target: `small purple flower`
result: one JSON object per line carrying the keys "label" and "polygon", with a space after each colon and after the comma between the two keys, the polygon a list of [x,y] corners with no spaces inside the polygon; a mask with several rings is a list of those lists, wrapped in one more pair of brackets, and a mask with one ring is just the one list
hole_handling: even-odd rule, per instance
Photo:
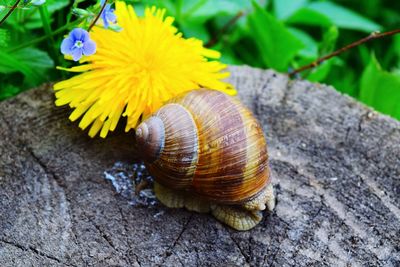
{"label": "small purple flower", "polygon": [[[101,15],[102,21],[103,19],[104,27],[107,28],[108,28],[109,24],[109,22],[114,23],[116,23],[116,16],[114,13],[114,9],[112,9],[110,4],[106,4],[106,5]],[[101,6],[103,6],[105,0],[101,0]]]}
{"label": "small purple flower", "polygon": [[89,38],[89,34],[87,31],[80,28],[75,28],[70,32],[69,36],[62,41],[61,46],[61,53],[68,55],[72,55],[73,60],[78,61],[83,55],[88,56],[94,54],[96,51],[96,43]]}

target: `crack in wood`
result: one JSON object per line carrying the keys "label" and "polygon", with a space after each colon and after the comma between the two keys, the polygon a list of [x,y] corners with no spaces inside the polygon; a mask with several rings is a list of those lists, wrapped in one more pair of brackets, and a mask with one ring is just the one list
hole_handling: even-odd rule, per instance
{"label": "crack in wood", "polygon": [[[20,190],[21,197],[10,198],[9,206],[0,208],[0,222],[4,218],[9,232],[1,236],[24,246],[20,248],[5,244],[5,260],[20,257],[32,266],[40,266],[49,261],[45,256],[37,256],[41,251],[62,261],[70,261],[78,266],[104,264],[96,262],[98,250],[107,260],[107,264],[121,262],[126,265],[154,265],[159,264],[199,266],[216,265],[220,259],[226,265],[264,265],[336,265],[380,265],[397,266],[400,261],[398,229],[400,212],[397,203],[398,148],[396,141],[400,127],[398,122],[377,113],[373,113],[367,108],[325,86],[302,81],[287,82],[287,76],[247,67],[228,67],[233,77],[229,80],[237,88],[244,103],[248,103],[260,121],[269,139],[271,162],[275,169],[278,199],[276,212],[250,232],[231,232],[231,237],[223,233],[217,237],[227,247],[216,244],[203,244],[204,240],[196,235],[196,229],[189,229],[193,224],[185,213],[177,211],[182,221],[167,228],[158,220],[148,217],[151,222],[144,227],[145,234],[134,236],[135,223],[144,223],[139,211],[121,208],[122,202],[109,202],[110,195],[100,196],[94,194],[106,192],[96,179],[108,160],[119,160],[120,152],[113,147],[122,144],[115,135],[110,143],[88,138],[77,126],[61,116],[65,109],[54,108],[52,92],[48,87],[24,93],[17,97],[0,103],[0,132],[4,138],[2,147],[17,155],[1,155],[9,163],[15,156],[19,161],[0,171],[5,186],[0,195],[20,195],[6,190]],[[13,220],[26,220],[32,228],[32,232],[21,232],[33,240],[66,247],[69,251],[64,255],[49,246],[40,247],[32,241],[38,253],[27,247],[22,234],[13,234],[20,230]],[[70,179],[64,179],[64,175],[81,175],[81,169],[68,173],[68,165],[80,157],[75,157],[76,148],[82,148],[80,156],[87,161],[83,163],[84,188],[78,188]],[[30,192],[41,193],[44,188],[49,198],[37,201],[48,205],[29,211]],[[104,208],[104,218],[93,217],[99,229],[95,229],[82,214],[97,214],[99,207]],[[55,232],[59,233],[59,229],[69,229],[58,242],[46,234]],[[106,235],[123,256],[115,252],[101,235]],[[106,218],[111,218],[122,226],[108,228]],[[57,210],[60,200],[66,205],[60,214]],[[201,226],[208,231],[216,230],[212,224]],[[44,132],[50,136],[48,141],[39,136]],[[121,216],[111,217],[119,207]],[[49,144],[56,141],[64,137],[61,148],[59,143]],[[275,158],[284,159],[289,165],[278,162]],[[47,221],[40,221],[43,210]],[[204,255],[203,247],[212,253]],[[66,265],[52,260],[53,265]],[[62,222],[62,216],[72,222]],[[0,266],[8,263],[0,259]],[[101,203],[91,202],[94,197]],[[60,149],[67,153],[57,154]],[[22,183],[32,180],[32,184]],[[264,231],[270,231],[269,237]],[[214,249],[220,254],[213,254]],[[22,161],[27,158],[27,164]]]}
{"label": "crack in wood", "polygon": [[57,262],[60,263],[64,264],[67,266],[78,267],[75,265],[67,263],[62,260],[61,260],[56,257],[43,252],[37,249],[32,246],[24,246],[10,241],[3,239],[5,238],[0,238],[0,242],[10,245],[26,252],[31,252],[38,255]]}
{"label": "crack in wood", "polygon": [[245,255],[244,251],[243,250],[239,244],[233,237],[231,233],[232,232],[228,230],[227,232],[229,236],[240,252],[240,253],[244,259],[246,263],[250,266],[250,261],[249,256]]}
{"label": "crack in wood", "polygon": [[272,78],[271,76],[268,76],[266,80],[262,82],[264,83],[263,84],[259,90],[257,90],[252,100],[252,110],[256,118],[260,119],[260,118],[262,114],[260,111],[261,107],[260,104],[259,99],[262,95],[268,86],[269,83]]}
{"label": "crack in wood", "polygon": [[296,83],[296,81],[294,81],[288,80],[285,86],[284,85],[283,96],[279,102],[282,107],[285,107],[287,105],[287,101],[292,89]]}
{"label": "crack in wood", "polygon": [[193,216],[193,214],[191,213],[188,219],[183,226],[177,237],[174,241],[172,245],[169,246],[166,250],[164,254],[165,256],[162,261],[160,265],[158,266],[163,266],[164,262],[173,254],[173,250],[177,244],[180,239],[182,235],[185,231]]}
{"label": "crack in wood", "polygon": [[[49,170],[47,166],[33,151],[29,146],[26,146],[29,154],[35,161],[36,163],[40,165],[40,166],[46,174],[56,182],[57,186],[59,186],[63,192],[66,201],[69,207],[71,207],[71,201],[67,193],[68,189],[64,184],[60,182],[61,180],[54,172]],[[78,239],[75,230],[73,217],[71,213],[70,209],[67,209],[69,217],[71,222],[71,226],[68,230],[70,229],[73,235],[74,239],[73,239],[75,244],[80,247],[81,245],[78,241]],[[79,251],[81,258],[83,258],[83,255],[81,249],[77,250]]]}
{"label": "crack in wood", "polygon": [[[333,211],[337,216],[340,219],[355,233],[362,238],[366,245],[366,250],[367,248],[371,252],[373,257],[377,260],[379,260],[378,253],[379,255],[379,249],[375,246],[382,247],[378,246],[380,238],[370,233],[369,234],[363,229],[368,229],[359,223],[353,215],[353,213],[349,213],[345,210],[346,204],[339,202],[337,198],[329,193],[329,190],[325,189],[314,176],[312,173],[307,172],[302,168],[294,164],[295,160],[291,161],[286,161],[286,163],[294,167],[299,174],[305,177],[308,177],[310,181],[310,184],[322,198],[321,199],[327,208]],[[343,196],[347,196],[344,193]],[[370,241],[373,240],[374,242]],[[279,159],[281,161],[283,160]]]}
{"label": "crack in wood", "polygon": [[139,266],[143,266],[142,265],[139,259],[139,256],[135,253],[129,238],[128,239],[129,233],[128,227],[129,223],[127,219],[126,219],[121,206],[118,206],[118,209],[120,213],[122,221],[122,224],[124,228],[125,234],[125,240],[128,247],[128,252],[127,250],[128,256],[127,255],[126,258],[131,266],[133,263],[130,256],[129,258],[129,256],[130,252],[135,258],[136,262]]}
{"label": "crack in wood", "polygon": [[281,249],[280,244],[273,254],[272,257],[271,263],[269,265],[271,266],[275,263],[276,259],[276,257],[280,251]]}
{"label": "crack in wood", "polygon": [[[310,217],[309,221],[312,222],[313,222],[320,213],[322,211],[323,207],[322,203],[315,214],[314,213],[312,217]],[[323,199],[323,195],[320,195],[321,200]]]}
{"label": "crack in wood", "polygon": [[[35,162],[39,164],[40,166],[44,171],[47,174],[52,178],[54,179],[54,180],[57,184],[64,192],[65,196],[67,188],[66,185],[62,183],[60,178],[52,171],[49,170],[47,166],[33,151],[30,147],[26,145],[27,149],[27,150],[30,155],[35,161]],[[69,201],[67,197],[66,195],[67,202],[68,201]]]}
{"label": "crack in wood", "polygon": [[100,226],[99,226],[93,221],[89,219],[90,223],[96,228],[100,235],[108,244],[114,251],[119,252],[118,249],[116,249],[112,241],[104,232],[101,228]]}

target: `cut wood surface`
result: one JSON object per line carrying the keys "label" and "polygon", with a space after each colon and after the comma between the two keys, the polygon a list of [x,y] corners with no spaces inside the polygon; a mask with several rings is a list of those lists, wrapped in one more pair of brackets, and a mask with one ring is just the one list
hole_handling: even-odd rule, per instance
{"label": "cut wood surface", "polygon": [[54,96],[50,85],[23,93],[14,98],[0,103],[0,266],[309,266],[400,266],[400,122],[377,113],[329,87],[304,81],[291,81],[284,75],[247,67],[230,67],[231,75],[229,79],[239,91],[239,97],[252,110],[262,124],[267,137],[273,181],[277,197],[276,209],[270,214],[266,213],[262,222],[251,231],[237,232],[218,222],[210,214],[199,214],[180,209],[169,209],[155,201],[148,203],[135,203],[125,193],[130,191],[112,177],[115,169],[129,177],[129,169],[137,160],[132,133],[116,132],[105,139],[89,137],[68,119],[71,109],[54,107]]}

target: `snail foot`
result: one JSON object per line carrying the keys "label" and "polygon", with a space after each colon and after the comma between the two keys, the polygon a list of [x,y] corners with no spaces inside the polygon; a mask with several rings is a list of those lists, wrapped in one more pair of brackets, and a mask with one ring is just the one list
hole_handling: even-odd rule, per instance
{"label": "snail foot", "polygon": [[187,195],[185,199],[185,208],[191,211],[199,212],[200,213],[208,213],[210,210],[210,204],[209,202],[194,196]]}
{"label": "snail foot", "polygon": [[210,203],[198,197],[180,192],[176,190],[170,189],[154,181],[154,191],[156,196],[161,203],[170,208],[182,208],[184,207],[190,211],[193,211],[201,213],[208,213],[210,210]]}
{"label": "snail foot", "polygon": [[168,188],[156,182],[154,182],[154,191],[157,198],[161,203],[170,208],[183,208],[185,205],[185,196],[177,193],[176,191]]}
{"label": "snail foot", "polygon": [[269,212],[273,210],[275,206],[275,197],[273,187],[271,183],[269,183],[255,198],[251,199],[243,204],[242,207],[245,209],[250,211],[265,210],[265,208],[268,208]]}
{"label": "snail foot", "polygon": [[255,226],[261,221],[262,217],[262,213],[259,211],[252,211],[246,210],[240,207],[231,206],[223,205],[212,205],[211,210],[214,217],[218,220],[224,223],[237,230],[243,231],[251,229]]}

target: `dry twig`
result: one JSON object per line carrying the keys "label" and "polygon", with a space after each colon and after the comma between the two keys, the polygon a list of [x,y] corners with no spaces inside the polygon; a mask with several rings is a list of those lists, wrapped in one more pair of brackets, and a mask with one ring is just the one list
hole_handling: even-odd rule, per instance
{"label": "dry twig", "polygon": [[377,39],[388,36],[394,35],[398,33],[400,33],[400,29],[390,31],[381,33],[379,32],[374,32],[369,35],[368,36],[354,42],[333,52],[316,60],[309,64],[289,72],[289,76],[292,76],[298,73],[303,71],[317,66],[323,62],[348,50],[371,40]]}

